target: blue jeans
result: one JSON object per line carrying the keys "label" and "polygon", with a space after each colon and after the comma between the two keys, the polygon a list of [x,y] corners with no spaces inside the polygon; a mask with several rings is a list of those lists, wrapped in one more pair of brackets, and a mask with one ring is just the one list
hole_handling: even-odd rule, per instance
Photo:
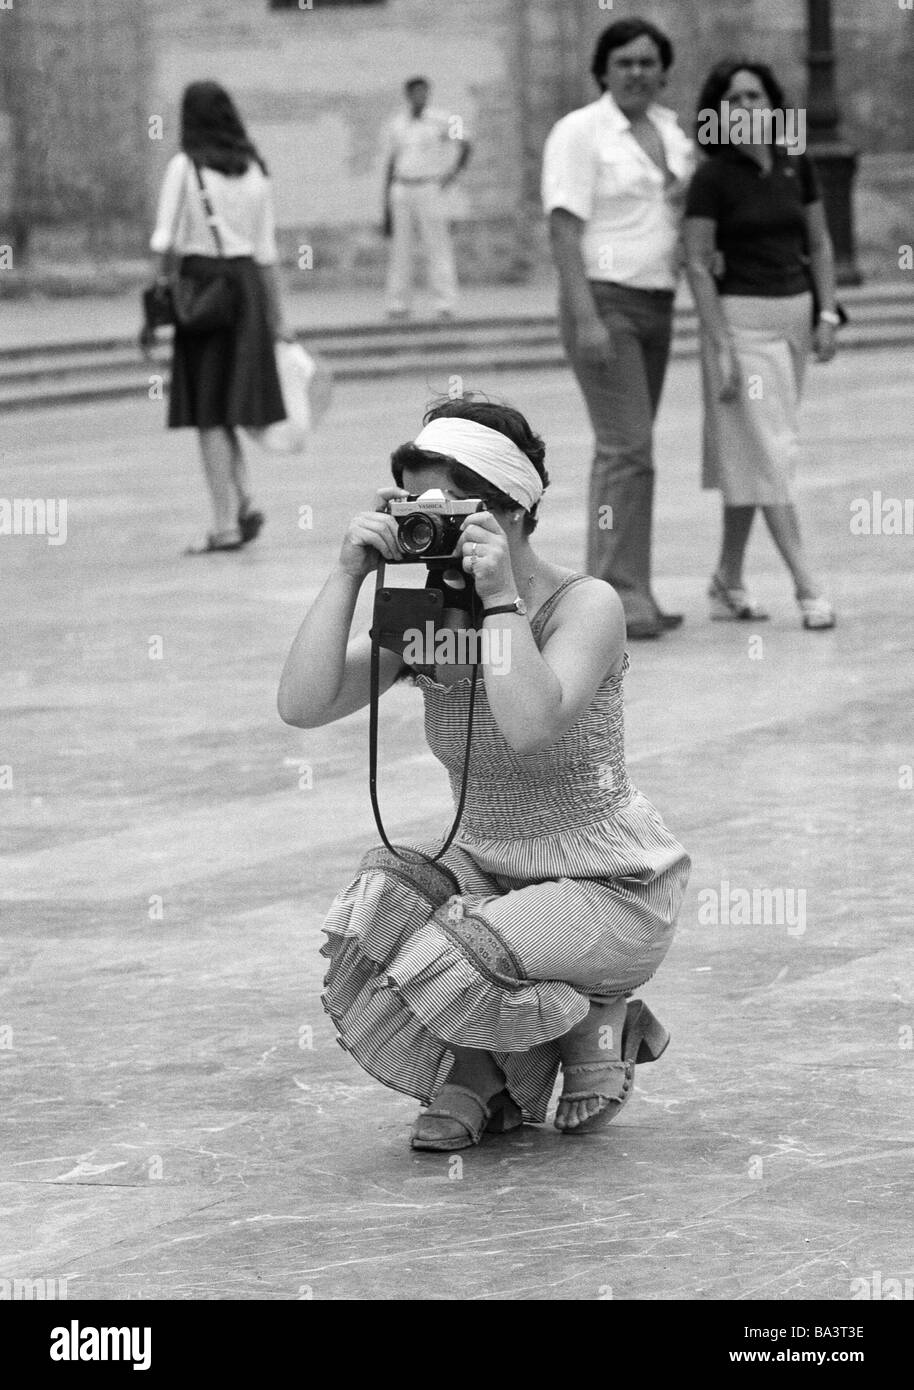
{"label": "blue jeans", "polygon": [[590,286],[598,312],[611,337],[614,355],[609,365],[584,362],[576,350],[574,322],[566,304],[560,302],[560,326],[565,351],[586,403],[595,436],[595,452],[591,477],[588,515],[587,572],[611,583],[620,595],[627,621],[655,621],[657,610],[650,583],[654,474],[652,434],[670,350],[674,295],[672,291],[638,289],[607,282],[591,282]]}

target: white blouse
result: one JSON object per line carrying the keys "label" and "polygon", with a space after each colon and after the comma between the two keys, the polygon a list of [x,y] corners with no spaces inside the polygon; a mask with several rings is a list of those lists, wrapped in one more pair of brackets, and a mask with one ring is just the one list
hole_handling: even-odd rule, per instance
{"label": "white blouse", "polygon": [[544,149],[542,187],[544,211],[563,208],[583,221],[582,252],[588,278],[647,289],[675,289],[678,275],[677,253],[685,196],[695,163],[694,147],[670,109],[654,104],[646,112],[661,139],[672,180],[667,186],[662,170],[648,157],[631,132],[631,123],[607,92],[600,99],[563,117],[552,129]]}
{"label": "white blouse", "polygon": [[[208,167],[201,167],[203,181],[213,209],[215,223],[222,239],[223,253],[228,257],[250,256],[261,265],[275,264],[278,259],[272,199],[271,182],[253,159],[246,172],[239,177],[230,177]],[[218,255],[191,160],[182,151],[169,160],[160,193],[155,230],[150,240],[150,248],[159,254],[171,249],[182,255]]]}
{"label": "white blouse", "polygon": [[456,146],[450,137],[451,124],[454,119],[447,111],[427,107],[418,118],[407,111],[399,113],[388,123],[385,134],[385,164],[393,157],[395,177],[405,179],[423,179],[432,181],[441,177],[449,171],[454,162]]}

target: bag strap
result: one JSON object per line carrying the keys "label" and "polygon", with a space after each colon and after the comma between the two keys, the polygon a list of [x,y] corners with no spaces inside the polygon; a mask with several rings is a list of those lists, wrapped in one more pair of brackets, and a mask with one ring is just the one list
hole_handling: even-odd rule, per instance
{"label": "bag strap", "polygon": [[203,180],[201,167],[194,159],[192,162],[205,212],[208,225],[216,245],[217,251],[220,258],[225,258],[224,245],[216,224],[216,216]]}

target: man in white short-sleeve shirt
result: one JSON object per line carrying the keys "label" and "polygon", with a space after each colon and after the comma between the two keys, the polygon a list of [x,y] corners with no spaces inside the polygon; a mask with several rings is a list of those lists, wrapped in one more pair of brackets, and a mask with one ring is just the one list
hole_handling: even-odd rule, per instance
{"label": "man in white short-sleeve shirt", "polygon": [[543,154],[542,193],[560,285],[560,314],[564,347],[587,404],[596,439],[588,518],[588,571],[614,585],[625,609],[629,638],[656,637],[682,623],[681,615],[662,613],[651,591],[650,566],[653,487],[652,428],[661,393],[671,340],[673,299],[679,271],[679,242],[684,199],[694,165],[694,148],[672,111],[655,102],[674,56],[668,36],[645,20],[631,19],[611,24],[598,39],[591,71],[603,92],[598,100],[563,117],[550,132]]}
{"label": "man in white short-sleeve shirt", "polygon": [[464,132],[462,118],[428,107],[429,83],[423,78],[411,78],[404,86],[408,107],[389,122],[385,139],[385,228],[392,236],[387,286],[388,315],[392,317],[407,317],[411,307],[414,250],[418,244],[426,258],[429,288],[436,313],[443,318],[453,315],[457,294],[456,272],[443,192],[466,165],[471,148]]}

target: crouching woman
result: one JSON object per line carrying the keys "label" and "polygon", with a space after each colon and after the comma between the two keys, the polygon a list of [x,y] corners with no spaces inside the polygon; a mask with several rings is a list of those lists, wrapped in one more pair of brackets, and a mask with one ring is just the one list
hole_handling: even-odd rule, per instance
{"label": "crouching woman", "polygon": [[[483,666],[477,692],[466,804],[456,839],[440,859],[430,862],[443,840],[399,847],[410,863],[381,848],[371,850],[329,911],[325,1003],[343,1045],[363,1068],[386,1085],[423,1102],[411,1139],[414,1149],[453,1150],[477,1144],[484,1135],[544,1121],[558,1069],[564,1080],[554,1124],[567,1136],[593,1132],[614,1118],[631,1095],[635,1063],[656,1059],[669,1036],[644,1003],[628,997],[655,973],[669,947],[691,864],[648,801],[629,782],[624,761],[622,683],[628,665],[622,604],[608,583],[553,565],[530,544],[547,478],[543,443],[516,409],[467,397],[432,407],[418,436],[391,456],[395,483],[349,523],[338,560],[296,636],[280,680],[279,712],[287,724],[310,729],[345,717],[369,703],[370,638],[350,633],[359,589],[380,561],[401,559],[390,499],[438,488],[449,498],[481,498],[486,509],[465,517],[455,561],[473,581],[484,608],[483,631],[502,625],[502,642],[480,642]],[[423,694],[428,745],[460,789],[470,693],[469,675],[452,666],[415,670],[386,649],[380,656],[382,693],[407,674]],[[494,666],[484,658],[496,649],[511,656]]]}

